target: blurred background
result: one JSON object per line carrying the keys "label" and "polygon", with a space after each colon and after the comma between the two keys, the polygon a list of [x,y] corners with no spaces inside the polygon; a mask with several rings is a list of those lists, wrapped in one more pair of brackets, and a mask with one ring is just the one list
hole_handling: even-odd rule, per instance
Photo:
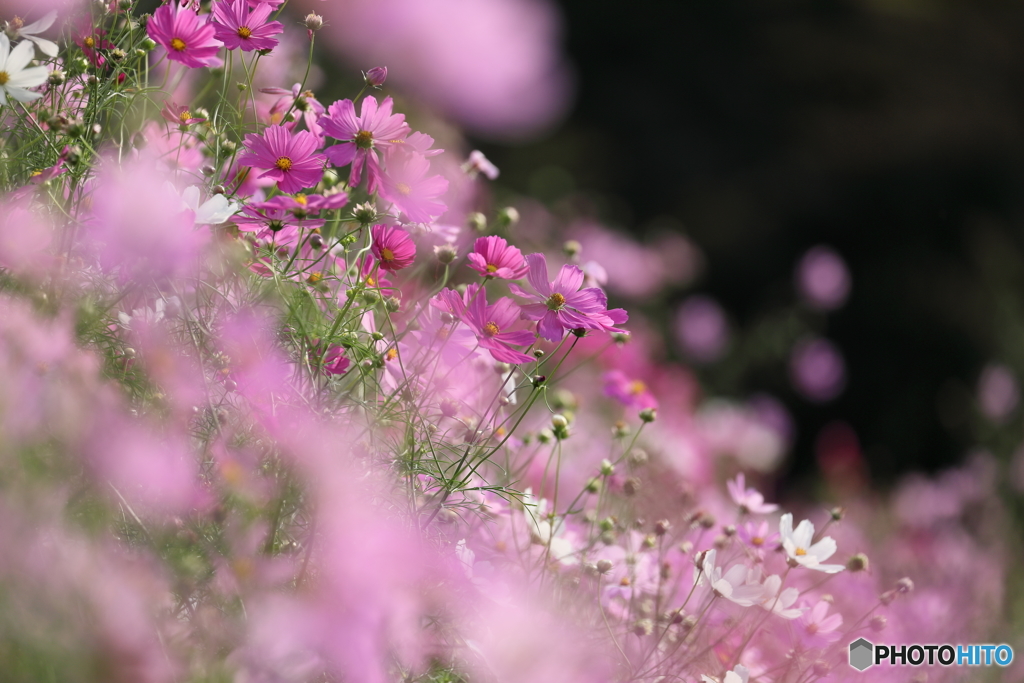
{"label": "blurred background", "polygon": [[[562,121],[524,141],[503,142],[485,133],[472,141],[498,165],[506,194],[532,196],[556,216],[587,216],[602,235],[584,243],[583,262],[594,239],[602,242],[601,264],[609,271],[608,289],[618,303],[642,312],[675,342],[665,352],[691,366],[709,393],[744,400],[766,393],[780,400],[792,417],[794,445],[783,476],[790,486],[810,485],[823,475],[860,478],[884,489],[909,470],[935,471],[962,462],[977,449],[986,449],[1010,468],[1009,489],[1024,489],[1024,458],[1014,458],[1021,439],[1018,383],[1024,360],[1024,4],[1002,0],[633,0],[558,0],[574,95]],[[616,229],[662,254],[662,289],[618,278],[609,255],[630,253],[603,230]],[[594,232],[576,219],[569,236]]]}

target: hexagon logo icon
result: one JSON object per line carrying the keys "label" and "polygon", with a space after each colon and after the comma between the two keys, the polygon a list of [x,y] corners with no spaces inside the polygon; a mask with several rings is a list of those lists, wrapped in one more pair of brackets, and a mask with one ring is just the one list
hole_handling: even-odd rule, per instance
{"label": "hexagon logo icon", "polygon": [[863,671],[873,665],[873,644],[864,638],[860,638],[849,645],[849,664],[859,671]]}

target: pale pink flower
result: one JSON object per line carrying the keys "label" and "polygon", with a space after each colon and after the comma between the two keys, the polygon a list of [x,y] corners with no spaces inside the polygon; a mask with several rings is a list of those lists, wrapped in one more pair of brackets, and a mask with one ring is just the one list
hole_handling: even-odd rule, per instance
{"label": "pale pink flower", "polygon": [[767,514],[778,509],[777,504],[765,504],[763,495],[755,489],[745,487],[745,473],[739,472],[735,480],[727,481],[727,488],[732,499],[743,514]]}

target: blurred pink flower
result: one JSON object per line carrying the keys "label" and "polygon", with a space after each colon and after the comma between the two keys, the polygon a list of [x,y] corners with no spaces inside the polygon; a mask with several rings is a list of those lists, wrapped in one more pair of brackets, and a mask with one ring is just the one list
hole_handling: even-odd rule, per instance
{"label": "blurred pink flower", "polygon": [[619,370],[612,370],[605,373],[604,378],[604,388],[605,394],[617,400],[626,406],[639,410],[650,408],[658,409],[658,402],[645,382],[639,379],[631,379],[623,372]]}
{"label": "blurred pink flower", "polygon": [[[395,83],[404,91],[468,125],[473,131],[496,137],[522,137],[535,134],[559,121],[572,99],[572,78],[558,46],[559,18],[554,5],[546,0],[489,0],[485,2],[465,2],[461,0],[352,0],[336,7],[324,29],[334,38],[330,43],[358,64],[387,62],[389,83]],[[302,8],[319,10],[319,3],[303,0]]]}
{"label": "blurred pink flower", "polygon": [[773,512],[778,509],[778,504],[765,504],[763,495],[754,488],[746,488],[745,475],[741,471],[734,480],[727,481],[727,489],[733,501],[744,514],[765,514]]}
{"label": "blurred pink flower", "polygon": [[827,402],[839,396],[845,388],[846,377],[844,360],[838,348],[828,340],[821,338],[809,338],[801,341],[794,347],[790,360],[790,374],[793,385],[803,395],[813,402]]}
{"label": "blurred pink flower", "polygon": [[424,155],[414,152],[401,150],[387,153],[387,169],[382,178],[380,188],[380,195],[391,203],[397,208],[405,222],[429,223],[444,214],[448,206],[438,198],[448,190],[449,182],[441,175],[426,176],[430,169],[430,163]]}
{"label": "blurred pink flower", "polygon": [[801,296],[807,304],[813,308],[825,311],[839,308],[845,303],[850,291],[850,275],[845,263],[839,254],[828,246],[818,246],[811,249],[802,257],[796,272],[797,287]]}
{"label": "blurred pink flower", "polygon": [[101,264],[106,268],[121,267],[126,274],[132,273],[148,278],[180,273],[192,265],[209,237],[209,231],[195,229],[191,212],[183,208],[180,196],[166,181],[166,176],[152,159],[143,157],[118,167],[112,158],[102,167],[93,195],[93,209],[85,231],[89,246],[98,253]]}
{"label": "blurred pink flower", "polygon": [[675,333],[686,354],[695,361],[709,364],[722,356],[729,341],[729,331],[724,311],[714,299],[700,295],[695,295],[688,298],[680,307],[676,316]]}
{"label": "blurred pink flower", "polygon": [[983,370],[979,378],[977,392],[978,400],[982,413],[990,420],[998,424],[1005,422],[1020,403],[1020,390],[1019,385],[1013,373],[1007,366],[999,364],[989,364]]}

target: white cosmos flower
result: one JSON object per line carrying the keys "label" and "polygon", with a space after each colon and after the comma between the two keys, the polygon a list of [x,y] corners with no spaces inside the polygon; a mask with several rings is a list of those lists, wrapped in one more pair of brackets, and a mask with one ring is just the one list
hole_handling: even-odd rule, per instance
{"label": "white cosmos flower", "polygon": [[[748,683],[749,677],[749,670],[744,666],[739,664],[735,666],[734,670],[726,672],[724,678],[721,683]],[[701,677],[704,683],[718,683],[718,679],[704,675],[703,674]]]}
{"label": "white cosmos flower", "polygon": [[24,40],[11,50],[9,39],[5,33],[0,33],[0,105],[6,104],[8,96],[19,102],[27,102],[43,97],[40,93],[32,92],[26,89],[40,85],[48,79],[48,70],[43,66],[25,68],[34,56],[33,43]]}
{"label": "white cosmos flower", "polygon": [[[33,42],[43,53],[49,57],[55,57],[58,53],[58,47],[56,43],[47,39],[39,37],[38,34],[49,29],[54,22],[58,13],[54,10],[45,15],[40,19],[36,21],[18,28],[13,28],[13,36],[22,38]],[[8,30],[12,29],[11,22],[8,22]]]}
{"label": "white cosmos flower", "polygon": [[817,542],[812,544],[814,533],[814,526],[809,520],[803,520],[794,531],[792,526],[793,518],[792,513],[785,513],[780,520],[780,534],[783,546],[792,565],[800,565],[808,568],[827,573],[836,573],[845,569],[843,565],[821,564],[836,552],[837,547],[835,541],[830,537],[826,537]]}
{"label": "white cosmos flower", "polygon": [[786,619],[794,619],[801,616],[806,610],[801,607],[792,607],[799,597],[799,591],[795,588],[787,588],[779,593],[782,581],[778,575],[771,575],[763,582],[764,594],[761,601],[761,606]]}
{"label": "white cosmos flower", "polygon": [[214,194],[207,202],[200,203],[200,190],[198,186],[193,185],[186,188],[182,193],[182,199],[186,207],[194,212],[196,225],[218,225],[225,222],[241,208],[238,203],[228,200],[223,194]]}
{"label": "white cosmos flower", "polygon": [[716,550],[712,549],[705,554],[702,566],[703,574],[701,582],[705,576],[716,594],[744,607],[752,605],[760,601],[764,593],[764,587],[757,581],[758,571],[750,569],[742,564],[736,564],[723,574],[722,567],[715,567]]}

